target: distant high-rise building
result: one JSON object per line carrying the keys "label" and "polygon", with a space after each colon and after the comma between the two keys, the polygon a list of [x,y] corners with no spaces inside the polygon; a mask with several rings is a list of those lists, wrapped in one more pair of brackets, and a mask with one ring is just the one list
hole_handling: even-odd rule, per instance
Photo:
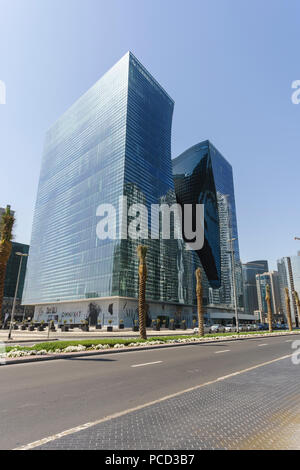
{"label": "distant high-rise building", "polygon": [[297,312],[297,308],[294,295],[294,291],[296,291],[300,297],[300,251],[297,256],[284,257],[278,260],[277,264],[279,276],[280,293],[282,309],[286,317],[287,313],[285,295],[285,288],[288,288],[289,292],[291,311],[292,320],[295,325],[299,325],[299,320]]}
{"label": "distant high-rise building", "polygon": [[268,272],[268,260],[257,260],[245,263],[242,265],[243,279],[244,299],[245,313],[253,314],[258,308],[258,299],[256,281],[256,274],[260,274]]}
{"label": "distant high-rise building", "polygon": [[[4,316],[11,313],[13,301],[15,294],[18,274],[19,270],[20,262],[20,256],[16,255],[17,252],[21,253],[28,254],[29,250],[29,245],[16,242],[12,242],[12,250],[7,264],[6,271],[4,286],[4,296],[2,308],[2,312],[4,313]],[[21,301],[24,285],[27,261],[27,257],[23,257],[16,300],[16,316],[23,316],[25,306],[21,306]],[[32,309],[28,308],[25,310],[30,314],[32,313]]]}
{"label": "distant high-rise building", "polygon": [[269,285],[270,289],[271,304],[272,314],[278,316],[282,313],[281,304],[279,282],[279,275],[277,271],[271,271],[260,274],[256,274],[256,279],[258,302],[258,306],[263,315],[266,316],[268,311],[267,309],[266,294],[266,286]]}
{"label": "distant high-rise building", "polygon": [[208,305],[216,305],[233,308],[234,303],[233,292],[233,286],[232,265],[229,240],[234,239],[233,244],[238,303],[239,307],[243,307],[243,295],[241,265],[240,261],[233,178],[232,167],[214,146],[207,140],[193,146],[173,160],[173,175],[177,200],[181,205],[188,204],[204,204],[205,230],[205,238],[204,247],[197,252],[197,258],[193,257],[196,265],[197,259],[201,263],[205,276],[204,282],[205,286],[205,295]]}
{"label": "distant high-rise building", "polygon": [[[7,265],[6,269],[6,273],[4,287],[4,297],[14,297],[15,293],[16,286],[19,268],[20,262],[20,256],[16,255],[17,252],[21,253],[28,254],[29,250],[29,245],[16,242],[12,242],[12,249]],[[23,259],[21,269],[19,282],[17,296],[18,300],[22,298],[27,262],[27,258],[26,255]]]}

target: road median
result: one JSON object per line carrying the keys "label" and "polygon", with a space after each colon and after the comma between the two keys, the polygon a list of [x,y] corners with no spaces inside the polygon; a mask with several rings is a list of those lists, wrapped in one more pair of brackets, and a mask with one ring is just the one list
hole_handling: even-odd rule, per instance
{"label": "road median", "polygon": [[[5,365],[21,364],[54,360],[103,355],[114,353],[139,351],[163,348],[225,342],[271,337],[298,335],[300,331],[282,331],[271,333],[250,333],[227,335],[219,335],[201,338],[196,336],[189,337],[185,336],[178,336],[171,339],[168,337],[154,337],[144,341],[138,339],[134,340],[101,340],[95,341],[91,340],[65,341],[56,343],[48,342],[42,343],[26,348],[18,346],[12,347],[4,346],[0,352],[0,364]],[[55,350],[51,349],[55,346]]]}

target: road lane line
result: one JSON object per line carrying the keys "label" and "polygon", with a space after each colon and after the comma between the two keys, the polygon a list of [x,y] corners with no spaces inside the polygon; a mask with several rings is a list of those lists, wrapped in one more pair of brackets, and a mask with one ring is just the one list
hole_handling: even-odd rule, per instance
{"label": "road lane line", "polygon": [[262,343],[264,344],[260,344],[258,345],[259,347],[269,345],[266,343]]}
{"label": "road lane line", "polygon": [[131,365],[131,367],[136,368],[134,367],[139,367],[155,364],[161,363],[164,361],[155,361],[153,362],[145,363],[141,364]]}
{"label": "road lane line", "polygon": [[47,437],[24,445],[12,450],[29,450],[66,436],[86,429],[91,427],[111,420],[145,408],[155,404],[160,403],[188,392],[194,391],[206,386],[214,384],[218,382],[256,369],[288,358],[292,358],[293,354],[286,355],[242,370],[226,375],[205,383],[174,393],[141,405],[109,415],[93,422],[89,422],[84,424]]}
{"label": "road lane line", "polygon": [[225,352],[229,352],[230,351],[228,348],[227,350],[215,351],[215,354],[224,353]]}

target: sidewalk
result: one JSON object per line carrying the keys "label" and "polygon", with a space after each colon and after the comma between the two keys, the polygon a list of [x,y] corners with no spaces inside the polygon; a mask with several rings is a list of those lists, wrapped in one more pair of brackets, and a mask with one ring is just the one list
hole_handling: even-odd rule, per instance
{"label": "sidewalk", "polygon": [[228,376],[173,395],[106,418],[71,429],[19,448],[19,450],[27,449],[54,450],[92,450],[96,449],[115,450],[203,450],[207,449],[232,450],[300,450],[300,403],[298,371],[289,358],[276,362]]}
{"label": "sidewalk", "polygon": [[[90,327],[90,332],[84,332],[77,328],[68,332],[63,332],[59,329],[55,332],[50,332],[50,335],[48,339],[48,329],[43,332],[33,331],[12,330],[12,340],[8,340],[8,330],[0,330],[0,342],[7,344],[13,343],[24,342],[54,341],[58,340],[87,339],[93,338],[97,339],[106,338],[128,338],[130,337],[135,338],[139,337],[139,332],[135,332],[130,328],[126,328],[122,330],[117,329],[112,332],[107,332],[106,328],[99,330],[94,327]],[[189,335],[193,334],[193,329],[181,330],[183,329],[170,330],[166,328],[162,328],[159,332],[149,328],[147,331],[147,336],[164,336],[185,335]]]}

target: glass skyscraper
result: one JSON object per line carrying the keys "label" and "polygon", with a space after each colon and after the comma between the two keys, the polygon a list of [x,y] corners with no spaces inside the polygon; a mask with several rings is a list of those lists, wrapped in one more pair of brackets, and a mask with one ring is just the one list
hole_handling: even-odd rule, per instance
{"label": "glass skyscraper", "polygon": [[[233,306],[233,288],[230,246],[228,240],[235,238],[233,243],[238,303],[239,307],[243,307],[243,301],[242,278],[238,239],[235,202],[232,168],[228,162],[208,140],[193,146],[173,160],[173,174],[177,201],[181,204],[205,204],[204,214],[205,222],[205,238],[204,247],[197,254],[205,274],[206,282],[205,292],[207,299],[207,304],[214,305]],[[194,256],[194,260],[196,263],[198,257]]]}
{"label": "glass skyscraper", "polygon": [[297,307],[294,295],[295,290],[297,292],[300,299],[300,251],[297,256],[283,257],[277,261],[277,265],[279,276],[279,285],[280,289],[281,305],[283,312],[286,318],[287,312],[285,296],[285,288],[287,287],[289,291],[290,304],[291,310],[291,314],[293,323],[298,326],[300,325],[300,319],[298,316]]}
{"label": "glass skyscraper", "polygon": [[281,315],[280,287],[279,289],[279,276],[277,271],[271,271],[260,274],[256,274],[256,280],[258,300],[258,306],[261,313],[266,317],[267,313],[266,290],[266,286],[269,285],[270,289],[271,308],[273,315]]}
{"label": "glass skyscraper", "polygon": [[[171,154],[171,130],[174,102],[165,91],[133,55],[129,52],[61,116],[46,134],[43,158],[34,217],[23,303],[37,305],[36,315],[55,314],[65,317],[76,315],[81,318],[88,314],[108,316],[119,312],[119,317],[134,317],[135,306],[128,301],[138,297],[138,262],[136,249],[141,240],[123,239],[98,239],[96,232],[98,221],[97,209],[100,204],[112,204],[118,211],[119,226],[125,212],[124,206],[119,207],[121,196],[127,196],[127,208],[134,203],[144,203],[149,210],[151,204],[172,203],[176,202],[172,173]],[[148,268],[147,301],[175,303],[192,303],[193,291],[188,254],[183,255],[184,245],[181,240],[164,240],[160,238],[143,240],[148,247],[147,262]],[[163,304],[161,308],[156,306],[156,314],[162,314],[166,310]],[[116,299],[124,299],[122,305]]]}
{"label": "glass skyscraper", "polygon": [[268,260],[257,260],[244,263],[242,266],[243,280],[244,298],[244,302],[245,312],[251,314],[258,309],[258,298],[256,280],[256,274],[262,274],[268,271]]}

